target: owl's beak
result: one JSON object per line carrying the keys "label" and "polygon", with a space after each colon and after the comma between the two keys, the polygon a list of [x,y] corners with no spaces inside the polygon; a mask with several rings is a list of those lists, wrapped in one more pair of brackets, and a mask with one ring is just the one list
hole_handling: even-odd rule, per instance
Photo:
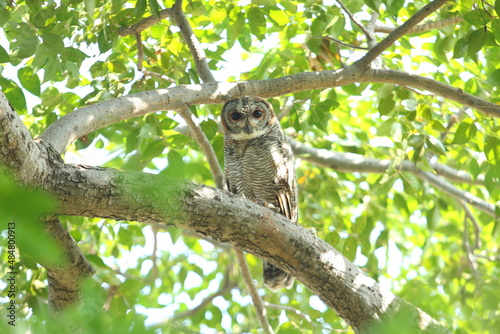
{"label": "owl's beak", "polygon": [[244,129],[247,134],[251,134],[251,130],[249,122],[246,122]]}

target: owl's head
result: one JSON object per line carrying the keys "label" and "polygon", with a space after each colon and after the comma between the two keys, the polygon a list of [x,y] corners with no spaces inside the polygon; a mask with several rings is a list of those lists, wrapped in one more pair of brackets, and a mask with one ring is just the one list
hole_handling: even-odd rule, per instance
{"label": "owl's head", "polygon": [[245,96],[228,100],[223,107],[221,117],[225,138],[232,140],[247,140],[259,137],[267,133],[270,129],[277,119],[270,103],[259,97],[249,96]]}

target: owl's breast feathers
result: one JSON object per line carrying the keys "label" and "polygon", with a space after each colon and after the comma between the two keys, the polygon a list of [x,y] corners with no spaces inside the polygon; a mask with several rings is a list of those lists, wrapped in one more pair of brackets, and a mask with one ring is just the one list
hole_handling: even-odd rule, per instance
{"label": "owl's breast feathers", "polygon": [[291,148],[278,126],[274,131],[269,131],[268,135],[235,143],[226,142],[225,154],[226,176],[229,190],[234,193],[245,196],[247,198],[258,202],[262,201],[280,208],[280,212],[288,218],[297,221],[296,186],[294,164]]}

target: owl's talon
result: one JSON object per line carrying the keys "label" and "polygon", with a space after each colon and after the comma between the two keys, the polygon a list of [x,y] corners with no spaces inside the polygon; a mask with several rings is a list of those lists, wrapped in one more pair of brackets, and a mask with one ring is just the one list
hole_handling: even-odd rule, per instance
{"label": "owl's talon", "polygon": [[263,206],[272,210],[277,213],[281,213],[281,211],[279,207],[277,207],[274,205],[270,203],[264,202],[264,201],[260,204]]}

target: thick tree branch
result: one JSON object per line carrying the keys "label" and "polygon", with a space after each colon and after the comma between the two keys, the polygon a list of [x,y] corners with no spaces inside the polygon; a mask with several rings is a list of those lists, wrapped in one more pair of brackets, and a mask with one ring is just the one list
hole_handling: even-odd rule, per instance
{"label": "thick tree branch", "polygon": [[447,332],[444,328],[424,313],[408,304],[380,286],[330,246],[299,225],[272,211],[257,204],[224,191],[189,182],[170,179],[163,176],[134,172],[125,172],[109,169],[59,163],[52,171],[53,177],[43,185],[56,196],[60,203],[59,214],[138,221],[149,223],[165,223],[210,237],[219,242],[229,243],[269,260],[293,275],[350,323],[357,332],[366,333],[373,324],[385,322],[385,317],[403,308],[408,309],[421,328],[425,328],[430,332]]}
{"label": "thick tree branch", "polygon": [[82,286],[84,279],[93,275],[95,271],[66,229],[61,225],[57,217],[48,217],[45,221],[45,228],[49,235],[56,240],[57,243],[62,249],[64,256],[60,263],[54,264],[40,263],[47,269],[47,273],[49,285],[49,307],[52,312],[59,312],[79,302],[82,296]]}
{"label": "thick tree branch", "polygon": [[63,153],[68,145],[83,135],[126,119],[154,112],[166,110],[176,110],[186,104],[221,104],[231,97],[250,95],[265,97],[272,97],[305,90],[331,88],[358,82],[378,82],[389,83],[426,90],[471,107],[489,116],[500,117],[500,106],[467,93],[460,89],[424,77],[391,70],[372,70],[362,71],[353,65],[339,70],[301,73],[268,80],[248,81],[229,83],[207,83],[199,85],[185,85],[164,89],[153,90],[129,95],[101,102],[75,110],[50,125],[40,137],[49,142],[58,153]]}
{"label": "thick tree branch", "polygon": [[40,153],[45,149],[33,141],[30,133],[17,114],[9,103],[4,94],[0,90],[0,162],[12,170],[16,170],[16,179],[26,183],[39,183],[45,178],[47,169],[47,161],[39,159]]}
{"label": "thick tree branch", "polygon": [[[4,94],[0,92],[0,163],[6,166],[11,173],[24,185],[39,186],[48,181],[50,166],[53,162],[62,162],[58,156],[52,152],[51,148],[46,146],[43,142],[34,142],[29,132],[5,98]],[[94,273],[93,268],[79,249],[74,240],[60,223],[57,217],[47,217],[44,222],[45,229],[64,253],[65,258],[57,263],[41,263],[47,269],[49,285],[49,306],[51,310],[57,312],[68,306],[76,303],[81,297],[80,292],[81,284],[84,279]]]}
{"label": "thick tree branch", "polygon": [[457,102],[480,111],[488,116],[500,118],[500,105],[487,101],[465,92],[461,89],[425,77],[392,70],[382,70],[372,69],[374,70],[369,70],[361,76],[360,81],[365,82],[375,82],[390,83],[402,86],[407,86],[429,91],[443,97]]}
{"label": "thick tree branch", "polygon": [[445,4],[449,0],[434,0],[434,1],[426,5],[411,17],[403,24],[390,33],[387,37],[377,44],[366,53],[366,55],[359,60],[355,62],[363,68],[369,67],[372,61],[376,59],[382,52],[391,46],[394,42],[407,33],[411,29],[428,16],[435,11]]}

